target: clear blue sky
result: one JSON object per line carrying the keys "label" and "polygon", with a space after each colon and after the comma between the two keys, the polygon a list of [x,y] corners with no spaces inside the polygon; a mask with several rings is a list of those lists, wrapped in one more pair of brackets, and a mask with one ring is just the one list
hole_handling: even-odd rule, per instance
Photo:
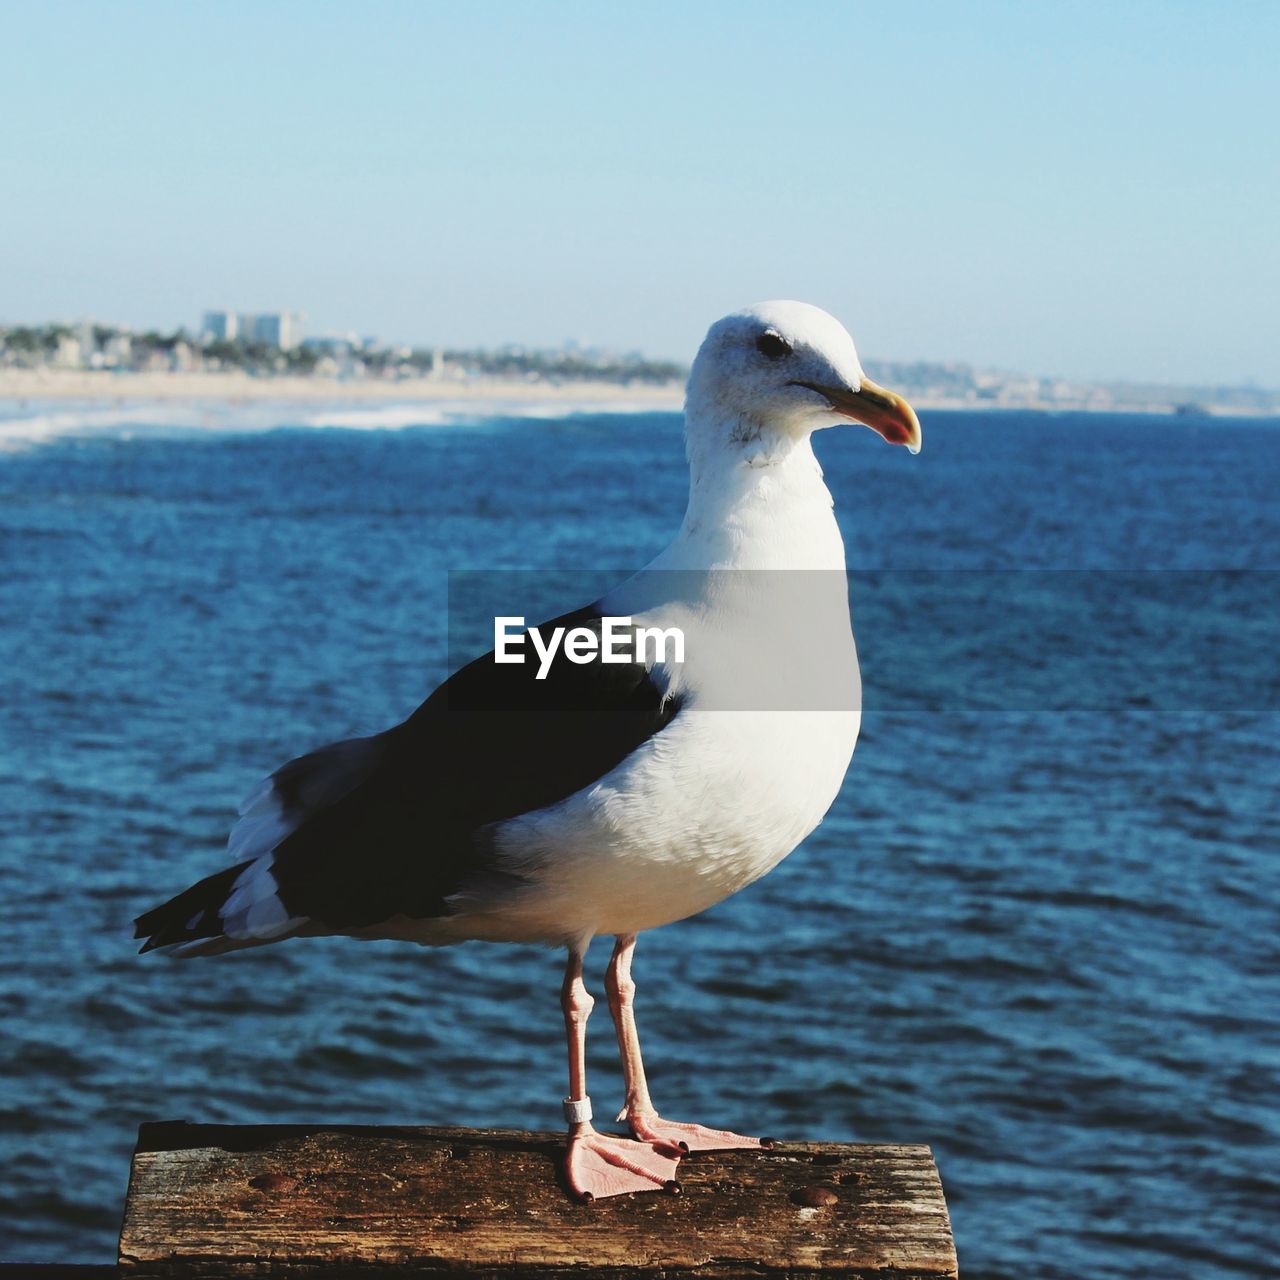
{"label": "clear blue sky", "polygon": [[709,320],[740,305],[780,295],[814,301],[843,318],[868,356],[949,359],[1062,375],[1280,384],[1280,143],[1280,3],[835,3],[456,3],[0,3],[0,321],[91,317],[167,327],[194,323],[205,306],[303,309],[312,330],[349,329],[417,343],[557,343],[569,336],[687,359]]}

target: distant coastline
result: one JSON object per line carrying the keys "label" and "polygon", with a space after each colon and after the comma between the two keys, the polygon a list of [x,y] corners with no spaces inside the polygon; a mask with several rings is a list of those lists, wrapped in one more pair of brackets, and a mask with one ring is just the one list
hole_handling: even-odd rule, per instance
{"label": "distant coastline", "polygon": [[[559,406],[569,411],[678,411],[683,404],[684,383],[582,378],[508,378],[486,375],[451,378],[420,377],[344,379],[315,374],[256,375],[240,371],[128,371],[41,368],[0,368],[0,402],[74,402],[104,404],[175,402],[220,404],[422,404],[488,411],[538,414]],[[1062,391],[1047,398],[1029,384],[1014,394],[1004,388],[998,397],[947,393],[941,388],[911,385],[915,379],[891,376],[902,370],[869,362],[871,371],[921,409],[1182,414],[1233,417],[1280,416],[1280,398],[1259,392],[1255,398],[1213,395],[1212,390],[1170,387],[1134,388],[1128,394],[1100,396],[1095,389],[1081,387],[1079,396]]]}
{"label": "distant coastline", "polygon": [[[300,316],[282,312],[257,315],[210,311],[196,336],[181,328],[169,334],[90,322],[0,328],[0,404],[23,401],[173,403],[230,405],[409,404],[456,407],[456,411],[539,414],[556,410],[659,410],[680,407],[687,368],[673,361],[571,343],[550,350],[511,344],[493,350],[398,346],[355,335],[303,336]],[[1249,385],[1175,385],[1133,381],[1091,381],[979,368],[966,363],[867,359],[867,374],[923,409],[1180,414],[1186,416],[1280,416],[1280,391]]]}

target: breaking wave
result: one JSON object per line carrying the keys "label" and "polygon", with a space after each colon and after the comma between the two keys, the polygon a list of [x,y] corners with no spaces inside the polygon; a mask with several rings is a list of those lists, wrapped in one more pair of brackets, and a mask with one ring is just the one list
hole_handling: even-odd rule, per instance
{"label": "breaking wave", "polygon": [[77,402],[31,400],[0,408],[0,451],[20,450],[59,440],[76,438],[120,440],[235,434],[254,434],[284,428],[309,428],[355,430],[384,430],[472,424],[508,419],[552,420],[587,415],[651,412],[668,406],[622,396],[593,399],[573,397],[532,399],[515,396],[475,396],[413,402],[231,401],[122,401],[117,399]]}

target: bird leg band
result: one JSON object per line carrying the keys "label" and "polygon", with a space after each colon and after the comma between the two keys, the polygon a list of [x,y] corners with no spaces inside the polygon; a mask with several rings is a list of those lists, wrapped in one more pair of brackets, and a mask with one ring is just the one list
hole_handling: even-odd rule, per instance
{"label": "bird leg band", "polygon": [[573,1125],[589,1122],[592,1118],[592,1108],[589,1096],[585,1096],[580,1099],[571,1099],[567,1098],[563,1100],[563,1110],[565,1119],[568,1124]]}

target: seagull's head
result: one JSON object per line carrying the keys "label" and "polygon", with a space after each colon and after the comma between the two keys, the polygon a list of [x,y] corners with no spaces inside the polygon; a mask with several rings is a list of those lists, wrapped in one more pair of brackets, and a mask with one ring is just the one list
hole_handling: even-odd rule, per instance
{"label": "seagull's head", "polygon": [[852,339],[840,322],[817,306],[793,301],[767,302],[727,316],[712,325],[693,363],[688,386],[688,415],[690,432],[697,430],[696,419],[733,423],[739,436],[756,439],[803,437],[817,429],[855,421],[871,427],[890,443],[904,445],[914,454],[921,449],[921,431],[916,415],[904,399],[872,382],[863,372]]}

